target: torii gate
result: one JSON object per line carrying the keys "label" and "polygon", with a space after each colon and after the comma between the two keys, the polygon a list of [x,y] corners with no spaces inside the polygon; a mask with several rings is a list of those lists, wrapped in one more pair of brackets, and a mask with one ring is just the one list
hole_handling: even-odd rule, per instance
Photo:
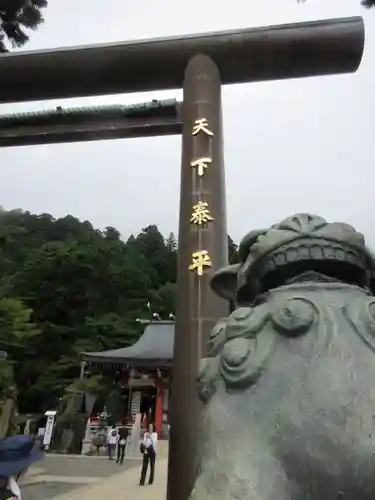
{"label": "torii gate", "polygon": [[[210,274],[227,263],[227,240],[221,99],[221,84],[229,84],[355,72],[360,63],[364,45],[364,30],[362,18],[349,18],[254,29],[220,32],[208,34],[43,51],[0,55],[0,102],[4,103],[166,89],[183,88],[183,104],[174,119],[169,119],[168,126],[161,120],[152,123],[162,134],[182,132],[181,194],[180,204],[177,313],[171,409],[171,429],[168,489],[168,500],[187,500],[195,477],[195,461],[199,405],[194,391],[199,359],[204,352],[209,331],[218,319],[227,314],[228,304],[213,294],[209,287]],[[83,140],[81,134],[74,135],[79,125],[73,125],[61,131],[59,141]],[[32,143],[54,142],[49,135],[53,126],[46,126]],[[138,118],[134,121],[142,128],[149,127],[149,119]],[[94,139],[107,138],[106,130],[101,129]],[[13,145],[20,143],[17,139],[13,137]],[[0,131],[0,140],[7,135]],[[134,129],[130,136],[138,136]]]}

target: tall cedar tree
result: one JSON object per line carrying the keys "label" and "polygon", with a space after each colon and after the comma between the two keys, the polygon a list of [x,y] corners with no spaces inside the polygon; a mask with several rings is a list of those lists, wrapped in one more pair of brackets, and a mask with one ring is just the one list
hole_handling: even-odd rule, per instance
{"label": "tall cedar tree", "polygon": [[29,41],[28,30],[36,30],[43,21],[42,9],[47,7],[49,0],[0,0],[0,52],[7,52],[9,49],[9,45],[13,47],[21,47]]}

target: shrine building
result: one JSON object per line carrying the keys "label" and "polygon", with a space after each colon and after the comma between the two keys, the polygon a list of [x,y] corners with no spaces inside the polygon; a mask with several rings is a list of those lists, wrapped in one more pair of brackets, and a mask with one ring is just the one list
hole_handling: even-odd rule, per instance
{"label": "shrine building", "polygon": [[160,438],[167,438],[169,433],[169,406],[174,343],[175,327],[174,321],[167,321],[161,320],[148,322],[143,334],[135,344],[128,347],[100,352],[82,353],[82,359],[87,362],[90,371],[99,371],[103,373],[113,373],[120,389],[124,402],[124,415],[122,423],[129,426],[134,424],[136,415],[141,413],[141,426],[146,429],[152,423]]}

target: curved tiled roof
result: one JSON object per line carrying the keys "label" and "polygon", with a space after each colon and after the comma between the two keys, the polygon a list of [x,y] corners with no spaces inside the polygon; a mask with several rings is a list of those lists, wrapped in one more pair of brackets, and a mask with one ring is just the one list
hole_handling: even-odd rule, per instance
{"label": "curved tiled roof", "polygon": [[40,111],[0,115],[0,129],[8,129],[14,127],[70,124],[80,123],[85,120],[93,120],[97,119],[109,121],[124,118],[146,118],[155,116],[160,117],[176,117],[178,112],[178,103],[176,99],[166,99],[164,100],[154,100],[137,104],[125,105],[113,105],[89,107],[84,107],[64,108],[59,106],[54,109]]}
{"label": "curved tiled roof", "polygon": [[144,365],[171,366],[173,358],[174,340],[175,326],[173,321],[155,321],[148,325],[140,339],[132,346],[108,351],[87,353],[82,354],[83,359],[88,362],[100,364],[124,364],[137,366]]}

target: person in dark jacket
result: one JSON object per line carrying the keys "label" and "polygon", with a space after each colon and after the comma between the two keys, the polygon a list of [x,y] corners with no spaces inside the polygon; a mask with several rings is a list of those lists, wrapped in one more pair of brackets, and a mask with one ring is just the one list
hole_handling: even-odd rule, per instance
{"label": "person in dark jacket", "polygon": [[117,449],[117,458],[116,462],[121,465],[123,463],[127,441],[128,435],[128,429],[125,427],[121,427],[118,432],[119,432],[118,444]]}

